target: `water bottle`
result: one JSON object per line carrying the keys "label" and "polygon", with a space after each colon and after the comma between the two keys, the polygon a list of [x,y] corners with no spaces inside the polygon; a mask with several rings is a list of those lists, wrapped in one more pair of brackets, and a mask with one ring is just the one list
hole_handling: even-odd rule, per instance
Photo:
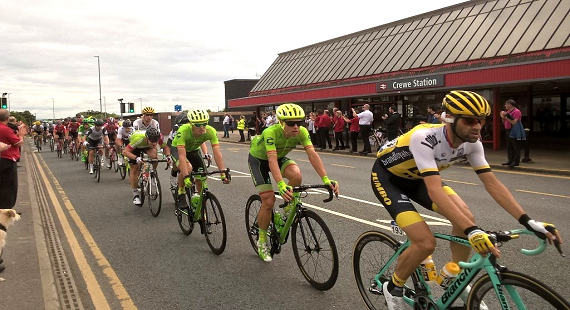
{"label": "water bottle", "polygon": [[436,282],[443,288],[445,289],[448,285],[452,283],[458,275],[460,271],[459,267],[456,263],[452,262],[448,262],[441,270],[437,276]]}
{"label": "water bottle", "polygon": [[422,261],[422,262],[420,266],[421,270],[421,272],[425,281],[429,283],[434,283],[436,282],[437,274],[435,264],[434,264],[432,256],[431,255]]}
{"label": "water bottle", "polygon": [[284,222],[282,218],[282,215],[278,212],[274,212],[274,221],[277,231],[278,234],[281,233],[283,227],[285,223]]}
{"label": "water bottle", "polygon": [[197,207],[198,203],[199,203],[200,195],[196,194],[193,194],[191,198],[191,202],[192,206]]}

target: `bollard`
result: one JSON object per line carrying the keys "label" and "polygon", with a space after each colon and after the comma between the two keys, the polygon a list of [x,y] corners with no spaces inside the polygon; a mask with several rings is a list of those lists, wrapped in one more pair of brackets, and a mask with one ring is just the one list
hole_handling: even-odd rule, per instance
{"label": "bollard", "polygon": [[525,128],[525,132],[526,138],[524,142],[524,157],[521,161],[525,163],[532,162],[532,160],[533,159],[529,158],[529,138],[530,130],[529,128]]}

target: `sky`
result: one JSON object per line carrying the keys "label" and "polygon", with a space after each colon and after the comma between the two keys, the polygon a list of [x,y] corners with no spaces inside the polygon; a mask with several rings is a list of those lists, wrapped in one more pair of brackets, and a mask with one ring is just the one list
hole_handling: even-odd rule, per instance
{"label": "sky", "polygon": [[347,1],[296,0],[282,1],[156,1],[4,0],[0,2],[0,94],[8,92],[11,110],[18,111],[28,110],[40,118],[60,118],[74,115],[79,111],[100,110],[98,59],[100,64],[102,108],[110,113],[120,113],[118,98],[135,103],[135,112],[140,113],[141,107],[152,106],[157,112],[174,111],[174,105],[182,105],[182,109],[205,108],[215,111],[222,110],[225,104],[224,81],[235,79],[258,79],[271,66],[278,54],[459,3],[464,1],[451,0]]}

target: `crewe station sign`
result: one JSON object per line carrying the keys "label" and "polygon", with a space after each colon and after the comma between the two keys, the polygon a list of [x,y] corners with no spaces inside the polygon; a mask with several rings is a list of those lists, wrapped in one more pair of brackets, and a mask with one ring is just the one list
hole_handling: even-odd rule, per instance
{"label": "crewe station sign", "polygon": [[420,89],[427,88],[440,87],[444,86],[444,75],[433,75],[435,76],[419,77],[409,78],[377,82],[376,85],[377,92],[396,91],[400,91]]}

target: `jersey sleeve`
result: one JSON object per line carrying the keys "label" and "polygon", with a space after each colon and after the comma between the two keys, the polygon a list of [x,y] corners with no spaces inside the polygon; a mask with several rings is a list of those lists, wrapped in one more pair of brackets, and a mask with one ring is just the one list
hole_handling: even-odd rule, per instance
{"label": "jersey sleeve", "polygon": [[435,155],[434,148],[439,143],[445,143],[445,141],[438,141],[437,136],[426,131],[419,130],[412,134],[409,145],[409,149],[412,154],[418,170],[422,177],[433,175],[439,175],[439,171],[438,166],[435,160]]}
{"label": "jersey sleeve", "polygon": [[310,139],[309,133],[306,127],[300,127],[300,134],[299,132],[300,137],[300,141],[303,146],[304,149],[313,148],[313,145]]}
{"label": "jersey sleeve", "polygon": [[469,143],[469,150],[466,156],[471,166],[477,174],[492,171],[488,163],[485,158],[483,145],[481,141],[477,141],[476,143]]}
{"label": "jersey sleeve", "polygon": [[217,131],[212,127],[208,125],[207,128],[208,136],[209,134],[208,141],[209,139],[212,146],[213,147],[219,145],[219,139],[218,141]]}
{"label": "jersey sleeve", "polygon": [[183,146],[185,147],[185,137],[187,130],[188,132],[189,124],[185,124],[181,126],[180,126],[174,136],[174,138],[172,142],[172,146],[174,147]]}
{"label": "jersey sleeve", "polygon": [[272,154],[277,155],[277,151],[276,147],[275,140],[276,139],[274,130],[269,130],[267,129],[263,131],[262,135],[261,135],[265,145],[265,150],[267,155],[271,155]]}

